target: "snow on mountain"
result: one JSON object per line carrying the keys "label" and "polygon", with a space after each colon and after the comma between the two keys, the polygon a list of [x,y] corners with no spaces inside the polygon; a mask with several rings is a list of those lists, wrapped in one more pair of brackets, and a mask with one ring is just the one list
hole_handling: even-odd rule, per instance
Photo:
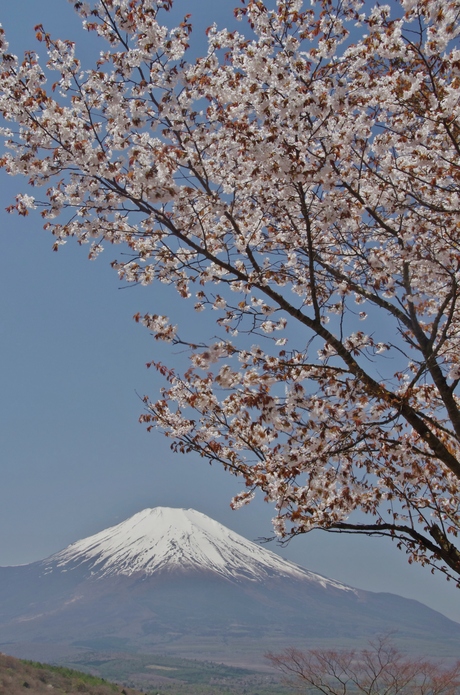
{"label": "snow on mountain", "polygon": [[299,580],[306,580],[322,586],[357,593],[352,588],[309,571],[276,555],[239,535],[202,513],[192,510],[158,507],[153,509],[146,509],[121,523],[71,545],[44,561],[46,573],[56,568],[65,570],[69,567],[89,563],[93,574],[98,576],[143,574],[150,575],[158,571],[191,570],[210,571],[225,578],[234,580],[245,579],[261,582],[270,577],[279,576]]}

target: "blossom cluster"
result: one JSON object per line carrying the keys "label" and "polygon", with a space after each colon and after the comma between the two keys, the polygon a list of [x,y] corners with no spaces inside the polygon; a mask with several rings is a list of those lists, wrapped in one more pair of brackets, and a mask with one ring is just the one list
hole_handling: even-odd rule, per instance
{"label": "blossom cluster", "polygon": [[[457,389],[460,378],[460,170],[457,163],[460,152],[460,0],[401,0],[400,7],[368,6],[360,0],[322,1],[306,9],[302,0],[278,0],[273,10],[261,0],[249,0],[235,11],[243,29],[231,32],[211,26],[205,56],[187,63],[191,26],[188,15],[176,28],[166,22],[173,0],[106,0],[94,3],[74,2],[85,28],[106,44],[93,70],[83,70],[72,43],[53,39],[40,25],[36,36],[49,55],[46,69],[32,52],[21,62],[9,53],[4,34],[0,33],[1,73],[0,108],[6,145],[0,164],[9,173],[27,175],[35,195],[19,195],[11,208],[23,216],[38,207],[57,248],[71,236],[89,246],[92,259],[108,244],[122,244],[130,260],[112,262],[121,279],[145,285],[158,282],[174,285],[180,297],[193,300],[197,312],[210,310],[218,334],[198,347],[190,342],[190,369],[183,375],[162,371],[169,382],[157,400],[145,398],[144,422],[161,427],[179,452],[194,451],[245,479],[246,489],[234,499],[234,506],[249,502],[257,488],[276,506],[276,531],[283,537],[317,528],[387,534],[407,549],[409,559],[431,564],[454,576],[460,575],[460,552],[454,545],[460,526],[460,406]],[[136,316],[158,339],[178,343],[177,329],[166,316]],[[366,513],[368,522],[354,522],[356,511]],[[58,75],[49,88],[49,71]]]}

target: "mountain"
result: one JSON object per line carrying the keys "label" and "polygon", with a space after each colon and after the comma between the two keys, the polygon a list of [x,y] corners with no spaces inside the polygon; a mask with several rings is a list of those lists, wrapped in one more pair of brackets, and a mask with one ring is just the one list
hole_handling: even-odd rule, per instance
{"label": "mountain", "polygon": [[235,533],[204,514],[191,509],[178,509],[159,507],[140,512],[122,523],[73,544],[44,561],[45,572],[60,571],[89,563],[93,576],[104,577],[115,575],[131,576],[139,572],[146,577],[163,572],[173,573],[208,572],[231,581],[246,580],[262,583],[274,577],[309,581],[347,591],[356,591],[350,587],[325,578],[288,561]]}
{"label": "mountain", "polygon": [[397,640],[413,651],[434,656],[438,653],[457,655],[460,647],[460,625],[418,602],[390,594],[358,590],[309,571],[251,542],[197,511],[162,507],[143,511],[118,525],[79,541],[43,561],[21,566],[0,568],[0,650],[23,657],[49,660],[62,651],[153,651],[194,658],[202,658],[243,665],[261,663],[266,650],[276,651],[290,645],[301,647],[358,645],[378,634],[397,630]]}

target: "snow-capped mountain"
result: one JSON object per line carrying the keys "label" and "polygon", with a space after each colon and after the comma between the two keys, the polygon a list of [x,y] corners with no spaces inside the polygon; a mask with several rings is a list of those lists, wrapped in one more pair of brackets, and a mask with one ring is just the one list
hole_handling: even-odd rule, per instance
{"label": "snow-capped mountain", "polygon": [[146,509],[117,525],[73,544],[45,561],[45,572],[56,568],[63,569],[89,563],[92,571],[98,576],[143,574],[150,575],[162,571],[208,571],[229,579],[243,579],[261,582],[275,576],[315,582],[324,587],[329,587],[354,592],[352,588],[309,571],[240,536],[204,514],[194,510],[159,507],[152,509]]}
{"label": "snow-capped mountain", "polygon": [[360,646],[375,635],[396,630],[402,646],[430,655],[456,656],[460,650],[460,625],[419,603],[390,594],[370,592],[352,588],[304,569],[251,542],[196,510],[160,508],[143,510],[121,523],[75,543],[45,560],[17,567],[0,567],[0,650],[26,658],[52,660],[65,648],[70,650],[133,651],[149,654],[152,649],[164,653],[250,665],[264,663],[264,653],[294,645],[301,649],[319,646]]}

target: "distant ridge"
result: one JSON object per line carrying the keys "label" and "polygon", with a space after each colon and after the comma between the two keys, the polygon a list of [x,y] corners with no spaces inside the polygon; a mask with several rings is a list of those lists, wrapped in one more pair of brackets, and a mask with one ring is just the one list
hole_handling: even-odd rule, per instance
{"label": "distant ridge", "polygon": [[0,567],[0,650],[18,656],[49,661],[64,653],[80,654],[82,649],[101,652],[158,653],[251,667],[265,663],[263,654],[294,645],[299,648],[361,646],[378,634],[393,632],[402,649],[429,656],[457,657],[460,652],[460,625],[416,601],[391,594],[359,590],[321,576],[288,561],[233,532],[205,515],[192,509],[159,508],[143,510],[119,524],[75,543],[42,561],[15,567]]}

